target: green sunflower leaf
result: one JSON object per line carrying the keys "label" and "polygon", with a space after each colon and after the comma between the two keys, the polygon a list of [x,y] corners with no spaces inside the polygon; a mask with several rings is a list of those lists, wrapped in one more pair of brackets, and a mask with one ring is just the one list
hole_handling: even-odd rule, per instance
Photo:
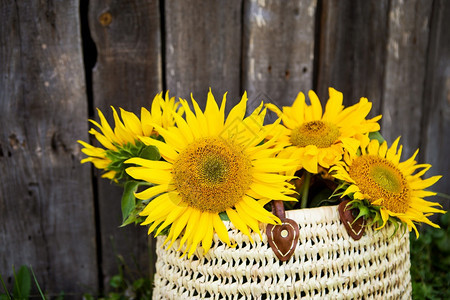
{"label": "green sunflower leaf", "polygon": [[[156,226],[152,233],[153,233],[154,237],[161,236],[167,236],[169,233],[172,225],[169,225],[163,229],[161,231],[157,236],[156,233],[159,229],[163,223],[160,223],[160,224]],[[149,226],[153,225],[153,223],[150,223]]]}
{"label": "green sunflower leaf", "polygon": [[132,214],[130,214],[123,222],[119,227],[124,227],[130,224],[135,223],[137,222],[137,218],[136,215]]}
{"label": "green sunflower leaf", "polygon": [[[348,183],[344,182],[342,182],[337,186],[333,192],[329,197],[330,198],[334,197],[338,197],[342,196],[349,185]],[[339,192],[340,191],[342,192]]]}
{"label": "green sunflower leaf", "polygon": [[122,211],[123,221],[127,220],[128,217],[135,207],[136,205],[136,199],[134,195],[139,185],[139,182],[135,181],[127,181],[124,186],[124,190],[121,201],[121,207]]}
{"label": "green sunflower leaf", "polygon": [[389,218],[390,222],[394,225],[394,229],[395,228],[393,233],[392,234],[389,238],[392,238],[396,233],[400,227],[400,225],[398,221],[399,220],[397,220],[394,218]]}
{"label": "green sunflower leaf", "polygon": [[145,146],[141,151],[139,155],[139,157],[146,159],[158,161],[161,158],[160,153],[157,147],[151,145],[149,146]]}
{"label": "green sunflower leaf", "polygon": [[365,206],[361,205],[357,208],[359,209],[359,213],[353,222],[353,223],[357,221],[359,218],[368,216],[370,212],[369,213],[369,208]]}
{"label": "green sunflower leaf", "polygon": [[131,154],[133,154],[132,151],[132,150],[135,146],[132,143],[128,142],[127,144],[122,147],[122,149],[126,151]]}
{"label": "green sunflower leaf", "polygon": [[230,221],[230,220],[226,212],[221,212],[220,214],[219,212],[219,217],[220,217],[222,221]]}
{"label": "green sunflower leaf", "polygon": [[[371,223],[367,225],[372,226],[373,224],[377,224],[377,226],[381,226],[382,222],[382,220],[381,216],[379,212],[376,212],[373,218]],[[381,225],[380,223],[381,221]]]}
{"label": "green sunflower leaf", "polygon": [[384,142],[385,140],[383,136],[381,135],[379,131],[375,132],[370,132],[369,135],[368,134],[370,140],[374,140],[374,139],[379,141],[380,144]]}

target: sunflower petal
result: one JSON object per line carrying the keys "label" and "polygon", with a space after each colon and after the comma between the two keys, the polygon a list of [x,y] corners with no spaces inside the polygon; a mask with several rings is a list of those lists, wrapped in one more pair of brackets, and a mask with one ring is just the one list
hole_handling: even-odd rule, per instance
{"label": "sunflower petal", "polygon": [[245,91],[244,93],[241,100],[237,105],[232,108],[225,121],[224,128],[226,129],[228,128],[235,122],[243,120],[246,111],[247,101],[247,94]]}
{"label": "sunflower petal", "polygon": [[253,241],[253,240],[248,229],[247,225],[242,219],[237,212],[230,208],[226,210],[226,212],[230,220],[235,227],[245,235],[247,235],[252,243]]}
{"label": "sunflower petal", "polygon": [[126,173],[130,175],[132,177],[136,179],[147,181],[147,182],[155,184],[167,184],[171,182],[173,178],[171,173],[165,170],[151,169],[150,169],[143,167],[130,167],[126,169]]}
{"label": "sunflower petal", "polygon": [[313,120],[321,120],[322,118],[322,106],[320,101],[317,95],[314,91],[310,90],[308,94],[311,103],[313,118]]}
{"label": "sunflower petal", "polygon": [[147,168],[154,169],[167,170],[171,170],[173,166],[173,165],[164,161],[156,161],[147,159],[139,158],[135,158],[137,157],[133,158],[132,158],[125,161],[126,164],[134,164],[142,166]]}
{"label": "sunflower petal", "polygon": [[[187,209],[184,214],[181,215],[180,218],[176,219],[173,223],[171,227],[170,232],[172,235],[171,242],[168,248],[171,248],[173,244],[179,236],[182,231],[186,226],[188,222],[193,211],[193,209]],[[163,243],[165,244],[170,240],[166,239],[167,240]]]}
{"label": "sunflower petal", "polygon": [[213,224],[215,231],[221,240],[231,247],[232,245],[230,241],[227,229],[224,224],[222,220],[220,219],[219,215],[213,215]]}
{"label": "sunflower petal", "polygon": [[160,185],[156,185],[145,190],[134,194],[136,198],[143,200],[151,199],[152,198],[169,190],[169,185],[167,184],[162,184]]}

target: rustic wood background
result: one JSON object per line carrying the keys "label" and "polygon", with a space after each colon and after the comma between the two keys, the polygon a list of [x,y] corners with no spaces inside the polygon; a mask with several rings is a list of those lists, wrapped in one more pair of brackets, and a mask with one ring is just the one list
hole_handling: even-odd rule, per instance
{"label": "rustic wood background", "polygon": [[111,185],[89,166],[78,164],[82,156],[77,139],[88,140],[88,117],[95,117],[95,106],[111,117],[109,105],[118,106],[139,113],[140,106],[149,106],[154,95],[162,90],[170,90],[171,95],[189,99],[190,92],[203,106],[209,86],[219,98],[228,90],[229,109],[246,89],[253,107],[261,100],[289,106],[299,91],[317,90],[323,102],[328,98],[327,88],[331,86],[343,92],[346,104],[355,103],[363,95],[374,103],[372,115],[382,114],[382,134],[391,142],[401,134],[405,158],[420,148],[420,160],[434,165],[428,175],[441,174],[445,176],[435,187],[438,192],[450,194],[450,35],[447,22],[450,18],[450,0],[381,0],[361,1],[316,0],[280,1],[273,0],[189,1],[48,0],[44,1],[0,1],[0,273],[11,286],[12,266],[32,265],[42,287],[51,295],[64,294],[79,299],[84,292],[98,294],[107,289],[110,277],[119,272],[118,254],[123,256],[132,270],[148,273],[152,244],[147,238],[145,229],[137,227],[120,228],[120,189]]}

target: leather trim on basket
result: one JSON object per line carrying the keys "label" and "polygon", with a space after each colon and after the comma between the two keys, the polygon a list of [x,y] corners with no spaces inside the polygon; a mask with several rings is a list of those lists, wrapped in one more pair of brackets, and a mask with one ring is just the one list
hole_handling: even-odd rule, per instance
{"label": "leather trim on basket", "polygon": [[275,225],[269,224],[266,228],[266,232],[268,239],[269,244],[280,261],[288,261],[293,254],[297,245],[299,238],[299,228],[298,223],[291,219],[285,218],[281,219],[282,223],[281,225]]}
{"label": "leather trim on basket", "polygon": [[291,219],[285,217],[284,204],[280,201],[276,200],[272,202],[272,211],[276,216],[280,218],[281,224],[277,225],[269,224],[266,228],[266,233],[268,240],[270,246],[280,261],[288,261],[293,254],[298,243],[299,237],[299,226],[297,222]]}
{"label": "leather trim on basket", "polygon": [[347,209],[346,206],[350,200],[345,200],[339,204],[338,207],[340,218],[348,234],[355,240],[359,240],[363,235],[365,231],[365,224],[363,216],[355,221],[355,217],[353,213],[354,210],[350,209]]}

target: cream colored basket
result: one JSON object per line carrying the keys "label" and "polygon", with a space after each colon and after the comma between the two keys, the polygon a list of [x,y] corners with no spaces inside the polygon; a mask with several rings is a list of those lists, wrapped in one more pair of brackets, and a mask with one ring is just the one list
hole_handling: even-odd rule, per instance
{"label": "cream colored basket", "polygon": [[257,234],[253,236],[255,242],[251,244],[248,238],[236,230],[230,222],[225,222],[229,230],[230,239],[238,245],[235,249],[223,244],[216,235],[211,249],[205,256],[200,246],[190,259],[180,258],[181,254],[172,249],[178,249],[177,241],[169,251],[161,247],[165,237],[157,237],[157,255],[155,283],[152,299],[345,299],[411,299],[409,245],[409,234],[399,230],[393,236],[394,228],[388,226],[376,232],[368,227],[363,237],[358,242],[349,237],[340,219],[337,206],[320,207],[320,208],[286,211],[287,217],[296,221],[299,226],[299,241],[292,257],[287,262],[280,262],[268,244],[266,235],[262,233],[263,241]]}

